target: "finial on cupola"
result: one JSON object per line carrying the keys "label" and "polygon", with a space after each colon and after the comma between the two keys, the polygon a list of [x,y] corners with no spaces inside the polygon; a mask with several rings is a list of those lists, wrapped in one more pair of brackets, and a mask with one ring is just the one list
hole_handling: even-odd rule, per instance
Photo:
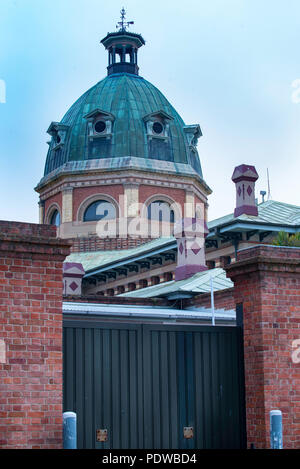
{"label": "finial on cupola", "polygon": [[119,27],[119,32],[126,32],[127,28],[131,25],[134,24],[134,21],[128,21],[130,22],[125,21],[126,12],[124,8],[124,6],[120,12],[121,14],[121,21],[118,22],[116,26],[117,30]]}
{"label": "finial on cupola", "polygon": [[235,167],[232,177],[232,181],[236,184],[236,207],[234,211],[234,217],[237,217],[243,214],[253,216],[258,216],[258,211],[255,199],[255,183],[259,176],[254,166],[243,164]]}
{"label": "finial on cupola", "polygon": [[108,52],[108,68],[107,66],[108,75],[126,73],[135,75],[139,74],[138,60],[137,56],[138,54],[138,50],[141,46],[145,45],[145,41],[141,35],[139,34],[128,31],[129,26],[134,24],[134,22],[125,20],[126,13],[124,8],[121,9],[121,20],[116,24],[117,32],[108,33],[101,41]]}

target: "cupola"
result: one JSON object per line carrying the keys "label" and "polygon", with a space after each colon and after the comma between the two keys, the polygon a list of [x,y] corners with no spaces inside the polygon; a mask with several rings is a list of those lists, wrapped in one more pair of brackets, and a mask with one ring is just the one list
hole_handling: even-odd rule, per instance
{"label": "cupola", "polygon": [[134,33],[127,31],[128,26],[135,23],[132,21],[126,22],[125,17],[126,13],[123,7],[121,11],[121,20],[117,25],[118,31],[113,33],[108,33],[107,35],[101,42],[108,52],[108,65],[107,70],[109,75],[120,73],[127,73],[137,75],[139,70],[137,59],[138,49],[145,44],[143,37],[139,34]]}

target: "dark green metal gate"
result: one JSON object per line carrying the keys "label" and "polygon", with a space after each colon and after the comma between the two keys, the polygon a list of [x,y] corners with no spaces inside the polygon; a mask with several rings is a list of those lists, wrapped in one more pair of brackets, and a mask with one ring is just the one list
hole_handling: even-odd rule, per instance
{"label": "dark green metal gate", "polygon": [[[241,349],[241,329],[237,327],[160,324],[127,324],[80,320],[66,320],[64,330],[64,410],[77,412],[78,432],[78,448],[148,448],[182,449],[195,448],[245,448],[244,385]],[[98,434],[107,435],[107,441],[97,441]]]}

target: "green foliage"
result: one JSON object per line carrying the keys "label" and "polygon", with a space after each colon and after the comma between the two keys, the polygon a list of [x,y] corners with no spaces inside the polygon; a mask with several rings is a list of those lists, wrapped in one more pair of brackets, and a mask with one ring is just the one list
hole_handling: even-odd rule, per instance
{"label": "green foliage", "polygon": [[285,246],[300,247],[300,234],[299,232],[292,235],[290,235],[286,232],[282,231],[280,231],[277,236],[273,241],[273,245],[281,246]]}

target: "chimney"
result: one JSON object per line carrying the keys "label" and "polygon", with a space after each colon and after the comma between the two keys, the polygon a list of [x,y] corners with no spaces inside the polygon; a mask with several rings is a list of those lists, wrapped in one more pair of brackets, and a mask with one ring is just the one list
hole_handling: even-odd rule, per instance
{"label": "chimney", "polygon": [[207,229],[206,226],[205,221],[199,218],[182,218],[174,225],[174,235],[177,241],[177,266],[175,272],[175,281],[186,279],[201,271],[208,270],[205,261],[205,237]]}
{"label": "chimney", "polygon": [[85,272],[81,263],[63,262],[63,295],[80,296],[82,292],[82,278]]}
{"label": "chimney", "polygon": [[258,210],[255,201],[255,182],[258,178],[258,175],[254,166],[243,164],[242,165],[235,167],[232,177],[232,181],[236,184],[236,207],[234,211],[234,217],[237,217],[243,214],[247,215],[258,216]]}

